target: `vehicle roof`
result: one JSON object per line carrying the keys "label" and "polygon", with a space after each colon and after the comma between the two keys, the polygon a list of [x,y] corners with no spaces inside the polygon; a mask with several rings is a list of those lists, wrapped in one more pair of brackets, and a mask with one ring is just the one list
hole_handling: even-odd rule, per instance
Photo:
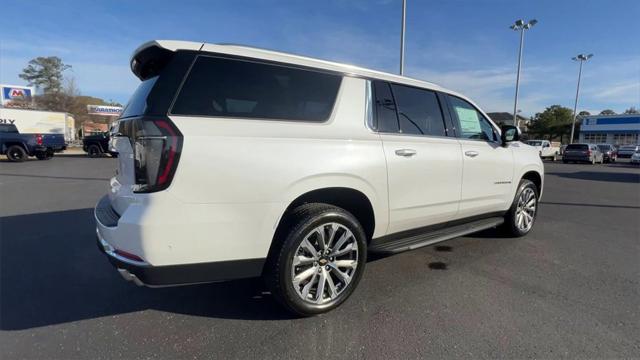
{"label": "vehicle roof", "polygon": [[[479,108],[475,103],[465,96],[454,91],[445,88],[437,84],[412,78],[346,64],[265,49],[235,44],[214,44],[199,42],[168,40],[154,40],[145,43],[138,47],[134,52],[131,58],[131,64],[137,54],[150,47],[159,47],[171,51],[186,50],[225,54],[237,56],[292,64],[319,69],[338,72],[353,76],[378,79],[398,83],[444,92],[460,97],[470,102]],[[483,114],[488,118],[486,113]]]}

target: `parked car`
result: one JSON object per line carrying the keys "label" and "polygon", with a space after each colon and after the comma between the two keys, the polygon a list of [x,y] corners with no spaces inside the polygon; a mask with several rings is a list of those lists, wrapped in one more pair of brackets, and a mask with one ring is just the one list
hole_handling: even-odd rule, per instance
{"label": "parked car", "polygon": [[640,151],[637,151],[631,156],[630,161],[632,164],[636,164],[640,165]]}
{"label": "parked car", "polygon": [[603,164],[604,160],[603,153],[599,150],[597,145],[591,144],[581,144],[578,143],[574,144],[569,144],[566,148],[563,155],[563,163],[574,162],[587,162],[592,164],[599,163]]}
{"label": "parked car", "polygon": [[557,160],[560,153],[560,148],[561,144],[557,142],[553,142],[546,140],[529,140],[525,142],[531,146],[535,147],[539,151],[539,156],[543,159],[549,159],[553,161]]}
{"label": "parked car", "polygon": [[102,156],[104,154],[108,154],[113,157],[117,157],[117,151],[111,147],[110,142],[111,138],[110,131],[97,134],[89,135],[83,137],[83,150],[87,152],[88,156],[93,158]]}
{"label": "parked car", "polygon": [[617,158],[617,150],[613,145],[607,144],[598,144],[597,146],[599,149],[603,154],[604,163],[605,162],[615,162]]}
{"label": "parked car", "polygon": [[30,156],[34,156],[39,160],[47,160],[52,158],[55,152],[60,152],[67,148],[64,139],[64,134],[48,134],[20,133],[15,125],[11,124],[0,124],[0,154],[6,155],[9,161],[16,162],[21,162],[25,160]]}
{"label": "parked car", "polygon": [[565,150],[567,146],[567,144],[564,144],[560,146],[559,151],[559,152],[561,156],[563,155]]}
{"label": "parked car", "polygon": [[543,187],[544,168],[536,150],[519,142],[519,130],[513,126],[498,127],[467,97],[431,83],[336,63],[249,47],[155,40],[136,49],[130,63],[134,74],[142,81],[119,119],[118,134],[112,141],[119,154],[117,175],[110,181],[111,187],[95,208],[99,246],[124,278],[148,286],[176,285],[263,276],[273,295],[289,310],[302,316],[330,311],[348,298],[361,279],[369,252],[390,254],[418,248],[499,225],[511,236],[526,236],[534,224]]}
{"label": "parked car", "polygon": [[640,145],[623,145],[618,148],[617,156],[620,158],[630,158],[635,152],[640,151]]}

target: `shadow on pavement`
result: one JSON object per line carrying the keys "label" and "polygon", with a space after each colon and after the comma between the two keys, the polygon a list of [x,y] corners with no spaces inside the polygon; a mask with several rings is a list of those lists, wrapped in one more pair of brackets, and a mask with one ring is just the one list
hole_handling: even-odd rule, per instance
{"label": "shadow on pavement", "polygon": [[123,280],[96,246],[92,209],[75,210],[5,217],[0,219],[0,330],[17,330],[152,309],[200,316],[252,320],[271,320],[288,319],[292,317],[279,307],[269,294],[265,295],[259,279],[252,279],[222,283],[157,289],[141,288]]}
{"label": "shadow on pavement", "polygon": [[589,207],[614,208],[633,209],[640,209],[640,206],[634,206],[618,205],[596,204],[574,203],[567,203],[551,202],[543,201],[539,203],[542,205],[553,205],[566,206]]}
{"label": "shadow on pavement", "polygon": [[605,172],[585,171],[579,171],[571,173],[551,172],[547,172],[546,175],[553,175],[564,178],[587,180],[595,181],[612,182],[635,183],[640,183],[640,173]]}
{"label": "shadow on pavement", "polygon": [[97,178],[77,177],[73,177],[51,176],[40,175],[26,174],[14,174],[0,173],[0,176],[21,177],[42,178],[51,179],[55,179],[78,180],[101,181],[108,181],[111,179],[109,178]]}

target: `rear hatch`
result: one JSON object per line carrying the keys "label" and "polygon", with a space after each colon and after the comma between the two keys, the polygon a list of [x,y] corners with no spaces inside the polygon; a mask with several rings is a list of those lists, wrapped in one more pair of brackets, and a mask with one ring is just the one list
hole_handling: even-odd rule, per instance
{"label": "rear hatch", "polygon": [[139,201],[139,195],[166,190],[170,185],[178,165],[182,142],[182,135],[167,115],[174,96],[195,55],[192,51],[174,52],[157,47],[151,47],[140,51],[132,59],[132,70],[142,81],[126,106],[112,131],[111,145],[118,154],[117,175],[111,179],[111,189],[109,196],[113,209],[121,216],[132,202]]}
{"label": "rear hatch", "polygon": [[585,144],[569,144],[565,150],[564,154],[567,156],[571,155],[574,156],[589,156],[590,154],[589,150],[589,146]]}

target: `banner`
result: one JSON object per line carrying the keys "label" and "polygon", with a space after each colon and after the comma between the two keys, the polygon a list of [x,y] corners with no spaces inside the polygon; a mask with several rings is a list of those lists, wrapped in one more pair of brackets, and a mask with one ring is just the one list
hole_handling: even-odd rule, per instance
{"label": "banner", "polygon": [[87,110],[90,115],[113,116],[118,117],[122,113],[123,107],[114,106],[94,105],[87,105]]}

